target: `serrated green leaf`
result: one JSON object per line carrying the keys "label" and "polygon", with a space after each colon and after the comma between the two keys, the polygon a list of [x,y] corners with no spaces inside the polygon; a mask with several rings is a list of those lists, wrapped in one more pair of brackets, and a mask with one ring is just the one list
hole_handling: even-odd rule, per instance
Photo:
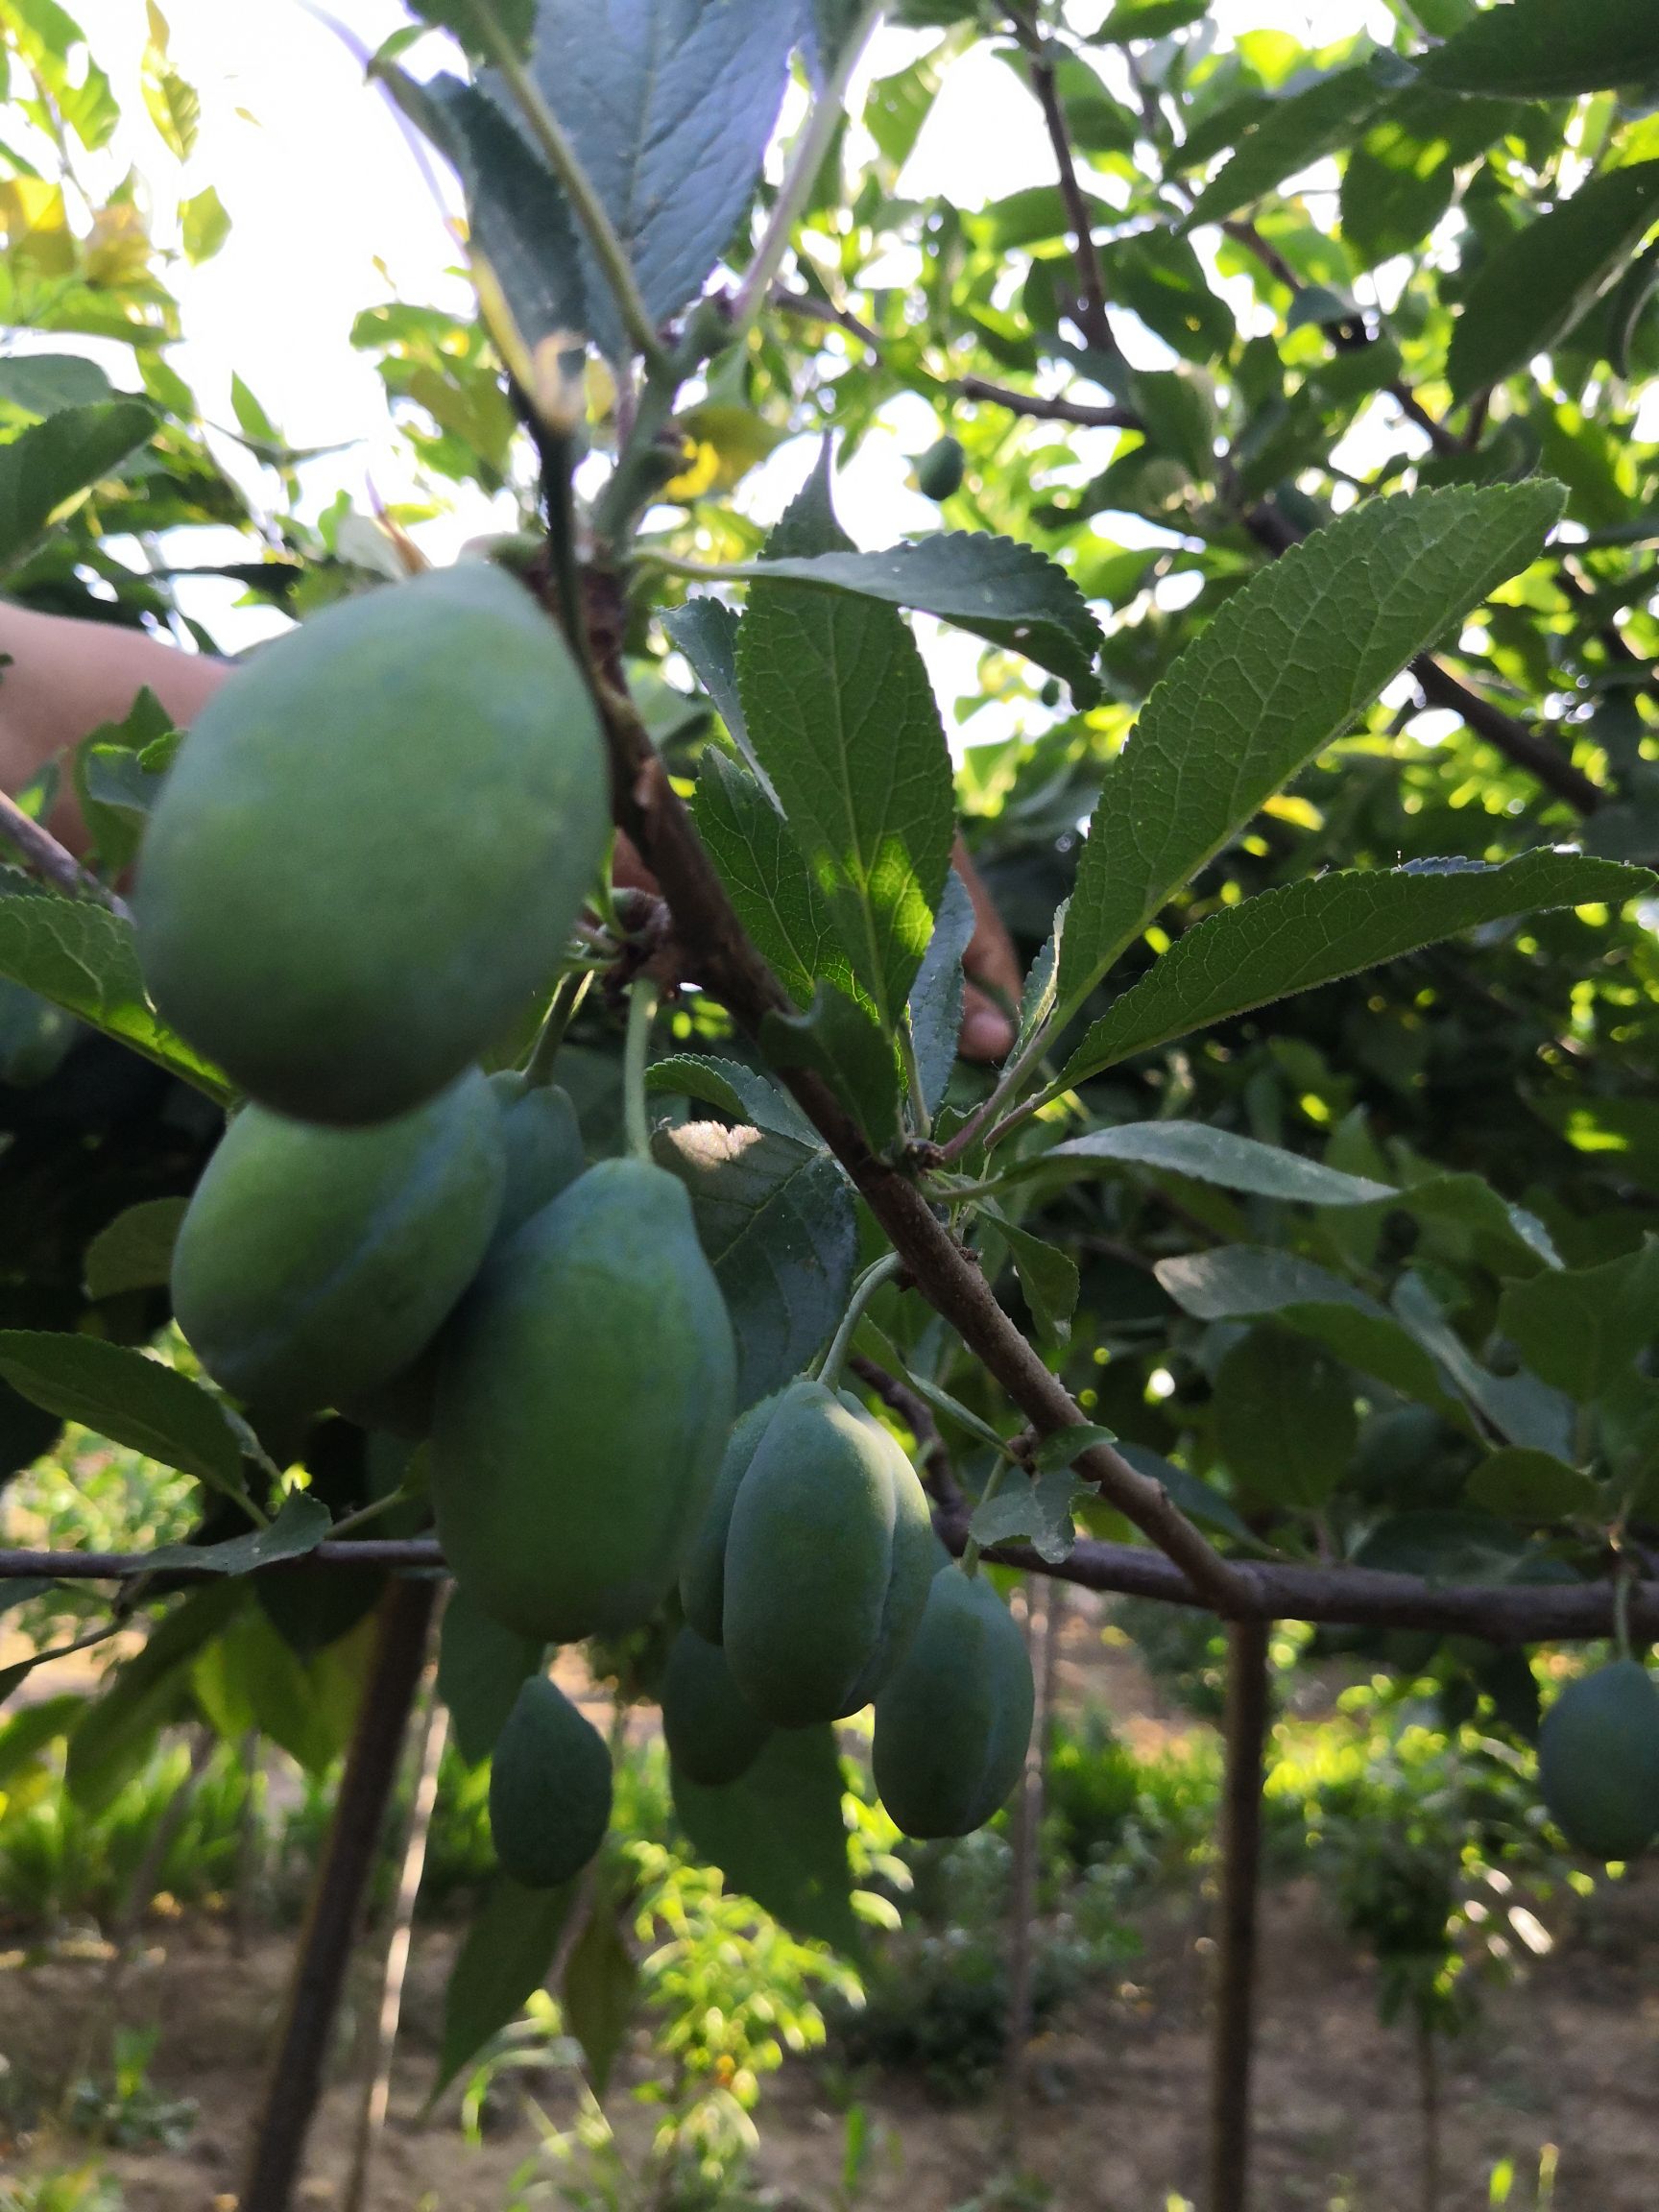
{"label": "serrated green leaf", "polygon": [[1094,1424],[1080,1424],[1044,1436],[1031,1455],[1031,1464],[1040,1474],[1071,1468],[1082,1454],[1098,1445],[1117,1445],[1118,1439],[1114,1431]]}
{"label": "serrated green leaf", "polygon": [[157,1020],[145,997],[132,926],[103,905],[43,892],[19,876],[0,870],[0,974],[36,992],[225,1104],[233,1095],[225,1078]]}
{"label": "serrated green leaf", "polygon": [[1509,1205],[1481,1177],[1469,1173],[1432,1176],[1403,1190],[1399,1203],[1426,1225],[1444,1224],[1465,1234],[1474,1257],[1499,1276],[1529,1276],[1562,1265],[1546,1227],[1523,1208]]}
{"label": "serrated green leaf", "polygon": [[1545,1272],[1506,1288],[1499,1305],[1499,1325],[1537,1377],[1583,1403],[1598,1398],[1621,1382],[1639,1352],[1659,1336],[1659,1239],[1648,1238],[1639,1249],[1599,1266]]}
{"label": "serrated green leaf", "polygon": [[[484,88],[442,74],[421,87],[394,68],[380,72],[406,111],[444,149],[463,180],[474,240],[501,288],[521,336],[531,349],[550,339],[596,335],[572,216],[562,189],[506,112]],[[607,326],[614,311],[606,306]]]}
{"label": "serrated green leaf", "polygon": [[[677,314],[698,293],[729,246],[755,188],[783,99],[800,23],[794,7],[707,7],[681,0],[639,0],[626,14],[596,22],[590,0],[539,0],[531,65],[540,91],[566,131],[627,253],[647,309],[659,325]],[[628,351],[614,306],[587,241],[582,241],[590,334],[613,360]]]}
{"label": "serrated green leaf", "polygon": [[1079,707],[1092,707],[1101,695],[1094,665],[1103,641],[1099,628],[1075,584],[1056,564],[1020,541],[984,534],[950,533],[902,543],[883,552],[834,551],[805,557],[773,557],[720,571],[732,580],[785,580],[834,599],[843,596],[925,612],[1029,660],[1067,681]]}
{"label": "serrated green leaf", "polygon": [[165,1284],[169,1278],[173,1249],[188,1202],[180,1197],[142,1201],[117,1216],[87,1246],[84,1262],[86,1294],[95,1301]]}
{"label": "serrated green leaf", "polygon": [[1138,40],[1162,38],[1201,19],[1208,11],[1209,0],[1119,0],[1089,41],[1095,44],[1123,44]]}
{"label": "serrated green leaf", "polygon": [[659,1161],[681,1178],[690,1192],[701,1243],[718,1280],[738,1344],[738,1405],[754,1404],[798,1374],[833,1331],[845,1309],[856,1261],[857,1234],[853,1195],[837,1163],[825,1147],[766,1130],[704,1121],[659,1133],[654,1148]]}
{"label": "serrated green leaf", "polygon": [[1072,1011],[1174,892],[1242,829],[1267,798],[1353,723],[1402,667],[1535,553],[1563,504],[1558,485],[1531,484],[1431,493],[1364,503],[1276,562],[1233,597],[1157,686],[1122,753],[1108,767],[1068,913],[1059,967],[1061,1012]]}
{"label": "serrated green leaf", "polygon": [[966,986],[963,959],[977,928],[974,902],[958,873],[950,871],[928,948],[909,995],[908,1018],[925,1107],[932,1115],[943,1100],[956,1063]]}
{"label": "serrated green leaf", "polygon": [[781,1070],[800,1069],[816,1072],[836,1094],[878,1150],[900,1136],[902,1079],[896,1038],[884,1032],[870,1006],[832,986],[820,983],[809,1011],[794,1017],[769,1012],[760,1024],[760,1046],[770,1064]]}
{"label": "serrated green leaf", "polygon": [[124,463],[146,445],[157,426],[154,409],[139,400],[118,399],[104,403],[64,407],[0,447],[0,573],[15,568],[42,539],[60,510],[93,486],[116,473]]}
{"label": "serrated green leaf", "polygon": [[1479,925],[1549,908],[1600,902],[1616,905],[1648,891],[1654,879],[1648,873],[1565,852],[1538,851],[1492,867],[1464,861],[1412,864],[1403,869],[1340,872],[1273,890],[1221,911],[1189,930],[1088,1032],[1064,1070],[1059,1088],[1070,1088],[1134,1055],[1252,1009],[1390,960]]}
{"label": "serrated green leaf", "polygon": [[0,1375],[28,1401],[164,1464],[195,1477],[212,1489],[234,1495],[243,1488],[242,1447],[218,1400],[184,1376],[135,1350],[84,1334],[0,1330]]}
{"label": "serrated green leaf", "polygon": [[1312,1510],[1322,1506],[1339,1481],[1353,1455],[1358,1431],[1352,1383],[1337,1363],[1306,1337],[1270,1324],[1254,1328],[1224,1357],[1215,1379],[1213,1407],[1216,1445],[1242,1492],[1270,1505]]}
{"label": "serrated green leaf", "polygon": [[1555,98],[1642,83],[1659,74],[1659,19],[1647,0],[1514,0],[1514,4],[1490,7],[1420,62],[1426,80],[1452,91],[1530,98]]}
{"label": "serrated green leaf", "polygon": [[659,620],[669,638],[689,662],[749,768],[764,785],[764,779],[750,744],[737,684],[735,654],[740,616],[735,610],[711,596],[700,595],[661,613]]}
{"label": "serrated green leaf", "polygon": [[647,1093],[676,1094],[697,1099],[733,1118],[814,1150],[822,1145],[822,1139],[794,1101],[763,1073],[737,1062],[680,1054],[653,1064],[646,1073]]}
{"label": "serrated green leaf", "polygon": [[841,1805],[843,1784],[834,1732],[829,1725],[775,1731],[748,1773],[738,1782],[717,1789],[690,1783],[677,1768],[672,1770],[673,1802],[681,1825],[699,1858],[722,1869],[730,1887],[746,1894],[798,1935],[818,1938],[846,1953],[859,1948],[858,1925],[852,1908],[852,1887]]}
{"label": "serrated green leaf", "polygon": [[1659,159],[1604,172],[1499,246],[1481,265],[1454,327],[1446,369],[1455,397],[1461,399],[1503,380],[1537,355],[1549,351],[1619,276],[1659,217]]}
{"label": "serrated green leaf", "polygon": [[798,1005],[809,1007],[820,977],[852,991],[853,972],[822,895],[806,872],[786,823],[756,779],[710,745],[704,757],[693,804],[695,825],[745,928]]}
{"label": "serrated green leaf", "polygon": [[[737,667],[744,712],[754,749],[782,805],[802,867],[829,911],[856,977],[889,1033],[895,1031],[928,942],[949,867],[955,820],[950,757],[925,664],[907,627],[895,610],[872,600],[770,582],[754,586],[738,636]],[[792,565],[767,562],[765,572]]]}
{"label": "serrated green leaf", "polygon": [[325,1503],[305,1492],[296,1492],[287,1498],[269,1526],[210,1546],[173,1545],[159,1548],[150,1557],[150,1571],[158,1573],[186,1568],[229,1576],[245,1575],[279,1563],[304,1557],[328,1536],[332,1519]]}
{"label": "serrated green leaf", "polygon": [[498,1872],[465,1936],[446,1989],[440,2058],[431,2103],[502,2029],[511,2024],[550,1974],[559,1940],[576,1895],[575,1882],[551,1889],[529,1889]]}
{"label": "serrated green leaf", "polygon": [[1200,225],[1219,222],[1276,188],[1284,180],[1352,145],[1366,120],[1384,103],[1388,91],[1367,65],[1362,64],[1333,73],[1296,92],[1283,96],[1258,115],[1217,175],[1203,189],[1184,221],[1189,231]]}
{"label": "serrated green leaf", "polygon": [[1175,1173],[1233,1190],[1317,1206],[1348,1207],[1372,1203],[1394,1195],[1393,1187],[1340,1172],[1279,1147],[1193,1122],[1147,1121],[1096,1131],[1060,1144],[1022,1166],[1034,1172],[1056,1161],[1133,1165]]}
{"label": "serrated green leaf", "polygon": [[1045,1562],[1057,1565],[1069,1557],[1076,1540],[1071,1505],[1088,1489],[1068,1467],[1048,1470],[1027,1479],[1015,1470],[994,1496],[977,1505],[971,1519],[969,1534],[986,1550],[1006,1544],[1027,1541]]}
{"label": "serrated green leaf", "polygon": [[464,1588],[455,1587],[445,1610],[440,1640],[438,1693],[449,1712],[457,1747],[468,1766],[476,1766],[490,1755],[526,1679],[541,1669],[544,1646],[499,1623],[480,1608]]}
{"label": "serrated green leaf", "polygon": [[1080,1287],[1079,1268],[1069,1254],[1014,1222],[997,1207],[987,1202],[983,1211],[1006,1247],[1038,1334],[1050,1343],[1064,1342],[1069,1335]]}
{"label": "serrated green leaf", "polygon": [[1597,1512],[1599,1502],[1596,1485],[1587,1475],[1551,1455],[1534,1450],[1509,1447],[1491,1454],[1471,1473],[1465,1492],[1472,1503],[1504,1518],[1534,1525]]}

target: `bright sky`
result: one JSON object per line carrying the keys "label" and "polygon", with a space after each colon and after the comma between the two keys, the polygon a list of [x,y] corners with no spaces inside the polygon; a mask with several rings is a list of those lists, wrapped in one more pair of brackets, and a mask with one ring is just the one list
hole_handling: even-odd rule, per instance
{"label": "bright sky", "polygon": [[[213,183],[234,223],[228,246],[204,268],[176,270],[187,342],[173,356],[213,421],[229,421],[229,375],[238,371],[293,445],[348,447],[307,467],[305,509],[320,510],[342,486],[363,506],[370,481],[387,501],[412,494],[410,457],[391,431],[376,373],[349,343],[355,313],[389,297],[445,304],[463,298],[443,216],[391,111],[339,36],[298,0],[164,0],[176,63],[203,95],[200,142],[182,178],[144,117],[136,87],[145,14],[135,0],[74,0],[74,11],[113,80],[127,114],[113,175],[132,163],[154,181],[158,202]],[[970,205],[1051,178],[1051,161],[1035,105],[990,55],[973,54],[953,68],[903,181],[905,192]],[[856,536],[875,545],[936,520],[936,511],[903,488],[908,457],[934,435],[929,410],[897,410],[891,436],[871,440],[843,485],[843,514]],[[1331,42],[1365,26],[1385,37],[1391,19],[1381,0],[1214,0],[1224,32],[1272,27]],[[232,648],[266,633],[276,617],[230,610],[233,589],[198,584],[193,610]],[[408,21],[399,0],[333,0],[328,12],[366,49]],[[493,519],[481,497],[421,534],[435,558],[445,559]],[[775,507],[805,472],[805,457],[785,453],[767,471],[757,496]],[[886,74],[925,41],[913,34],[883,33],[871,58],[874,73]],[[936,668],[947,695],[969,664]],[[1097,20],[1101,0],[1078,0],[1078,21]],[[226,459],[242,469],[246,459],[227,444]]]}

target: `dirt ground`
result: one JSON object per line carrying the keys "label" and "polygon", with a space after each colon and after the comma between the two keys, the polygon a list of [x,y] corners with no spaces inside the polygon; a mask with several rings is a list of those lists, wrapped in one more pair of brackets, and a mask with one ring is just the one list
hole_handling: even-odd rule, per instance
{"label": "dirt ground", "polygon": [[[1506,2158],[1516,2169],[1510,2212],[1533,2212],[1541,2151],[1559,2156],[1551,2212],[1656,2212],[1659,2190],[1659,1865],[1566,1910],[1555,1951],[1531,1965],[1523,1984],[1489,1998],[1481,2023],[1447,2057],[1443,2212],[1486,2212],[1492,2169]],[[1162,2212],[1198,2192],[1202,2165],[1209,1905],[1195,1891],[1163,1902],[1143,1921],[1144,1952],[1126,1969],[1083,1991],[1036,2047],[1019,2165],[1049,2190],[1056,2212]],[[1265,1892],[1257,2093],[1257,2212],[1418,2212],[1421,2158],[1416,2080],[1405,2032],[1378,2024],[1372,1969],[1353,1952],[1311,1883],[1291,1883]],[[195,2100],[201,2118],[185,2152],[112,2152],[130,2212],[232,2212],[245,2128],[257,2103],[292,1952],[290,1936],[261,1936],[239,1958],[224,1922],[195,1914],[153,1921],[121,1997],[123,2019],[160,2028],[150,2077],[159,2094]],[[503,2123],[475,2150],[459,2133],[454,2094],[422,2125],[455,1935],[444,1929],[417,1933],[389,2124],[369,2212],[503,2212],[558,2200],[554,2191],[513,2199],[512,2177],[537,2157],[538,2134],[514,2086],[505,2091]],[[980,2198],[1004,2163],[994,2104],[951,2110],[891,2080],[858,2083],[872,2142],[856,2203],[872,2212],[954,2212]],[[840,2194],[847,2090],[825,2066],[802,2060],[764,2085],[758,2181],[779,2206],[852,2212]],[[0,1952],[0,2056],[16,2082],[60,2080],[105,1982],[104,1963],[67,1945],[53,1956]],[[374,1960],[363,1957],[301,2201],[325,2212],[343,2205],[373,2003]],[[1102,1647],[1095,1619],[1071,1620],[1061,1678],[1062,1704],[1097,1696],[1142,1749],[1183,1727],[1125,1651]],[[566,2124],[575,2110],[571,2077],[551,2072],[524,2083],[553,2120]],[[643,2134],[651,2115],[614,2088],[610,2105],[625,2138]],[[83,2164],[84,2146],[36,2144],[30,2164]],[[6,2072],[0,2062],[0,2173],[5,2173]]]}
{"label": "dirt ground", "polygon": [[[1447,2068],[1446,2212],[1486,2207],[1491,2168],[1507,2156],[1518,2172],[1512,2205],[1529,2207],[1541,2147],[1559,2147],[1555,2212],[1653,2212],[1659,2158],[1659,1879],[1650,1876],[1600,1900],[1574,1940],[1536,1967],[1525,1987],[1503,1994]],[[1369,1970],[1349,1953],[1310,1888],[1295,1884],[1268,1893],[1259,2067],[1259,2203],[1262,2212],[1406,2212],[1419,2201],[1413,2081],[1402,2036],[1377,2025]],[[1022,2165],[1052,2189],[1054,2206],[1100,2212],[1165,2212],[1170,2193],[1196,2194],[1202,2147],[1204,1946],[1192,1918],[1173,1910],[1155,1922],[1132,1981],[1088,1993],[1038,2047]],[[197,1918],[159,1932],[126,1987],[124,2015],[161,2026],[152,2079],[163,2093],[197,2100],[202,2118],[186,2152],[113,2154],[131,2212],[230,2212],[241,2142],[278,2007],[288,1945],[270,1937],[237,1960],[224,1927]],[[417,2114],[431,2075],[442,1994],[454,1938],[437,1931],[417,1943],[404,2036],[372,2212],[503,2212],[512,2176],[536,2151],[535,2128],[524,2119],[471,2150],[459,2135],[451,2104],[422,2128]],[[863,2093],[874,2135],[861,2201],[877,2212],[950,2212],[981,2192],[997,2162],[997,2116],[987,2108],[942,2110],[907,2089],[880,2083]],[[844,2127],[812,2065],[799,2063],[769,2086],[761,2111],[760,2177],[785,2204],[835,2205]],[[95,1960],[10,1959],[0,1982],[0,2021],[12,2068],[45,2079],[60,2065],[103,1973]],[[302,2202],[324,2208],[340,2204],[359,2095],[346,2049],[314,2144]],[[571,2109],[563,2077],[547,2076],[536,2092],[556,2119]]]}

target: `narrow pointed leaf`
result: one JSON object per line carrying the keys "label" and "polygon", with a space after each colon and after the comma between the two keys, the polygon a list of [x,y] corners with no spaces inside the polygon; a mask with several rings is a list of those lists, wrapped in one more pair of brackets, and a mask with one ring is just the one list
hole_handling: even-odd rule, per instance
{"label": "narrow pointed leaf", "polygon": [[704,756],[693,804],[695,824],[747,931],[799,1006],[809,1006],[820,978],[852,990],[853,969],[840,944],[825,900],[806,872],[787,823],[755,777],[710,745]]}
{"label": "narrow pointed leaf", "polygon": [[104,403],[62,408],[0,447],[0,573],[15,567],[42,538],[58,511],[78,494],[111,475],[149,441],[156,426],[156,413],[142,401],[118,399]]}
{"label": "narrow pointed leaf", "polygon": [[1476,490],[1464,488],[1364,503],[1272,565],[1234,596],[1154,690],[1132,736],[1106,773],[1067,920],[1059,974],[1062,1010],[1074,1008],[1169,898],[1239,831],[1265,801],[1358,717],[1401,668],[1538,551],[1563,502],[1558,485],[1531,483]]}
{"label": "narrow pointed leaf", "polygon": [[731,1887],[742,1891],[798,1935],[816,1937],[849,1953],[858,1947],[858,1924],[854,1914],[846,1832],[841,1814],[842,1777],[833,1728],[826,1726],[775,1731],[750,1771],[740,1781],[719,1789],[691,1783],[676,1768],[672,1776],[675,1812],[698,1857],[721,1868]]}
{"label": "narrow pointed leaf", "polygon": [[1033,548],[1015,540],[985,534],[953,533],[924,538],[876,554],[854,551],[821,552],[809,557],[772,558],[723,573],[757,580],[781,577],[828,593],[848,594],[927,613],[1033,661],[1068,682],[1079,706],[1093,706],[1101,695],[1094,665],[1103,640],[1097,623],[1077,587],[1062,568]]}
{"label": "narrow pointed leaf", "polygon": [[1206,185],[1186,219],[1185,228],[1219,222],[1271,191],[1286,178],[1353,144],[1366,120],[1387,99],[1387,89],[1367,66],[1360,65],[1329,75],[1300,91],[1272,102],[1247,132],[1217,175]]}
{"label": "narrow pointed leaf", "polygon": [[226,1103],[232,1094],[224,1077],[158,1021],[146,999],[132,926],[103,905],[44,892],[10,871],[0,871],[0,975],[36,992],[219,1100]]}
{"label": "narrow pointed leaf", "polygon": [[1550,99],[1643,83],[1659,74],[1659,15],[1647,0],[1514,0],[1514,4],[1488,7],[1444,44],[1421,60],[1422,73],[1429,82],[1452,91]]}
{"label": "narrow pointed leaf", "polygon": [[963,958],[975,932],[976,921],[973,901],[959,875],[953,869],[948,877],[930,942],[909,997],[909,1019],[925,1103],[929,1114],[936,1111],[944,1096],[956,1062],[966,986]]}
{"label": "narrow pointed leaf", "polygon": [[1538,354],[1548,352],[1622,274],[1659,216],[1659,159],[1607,171],[1595,178],[1547,214],[1506,239],[1483,261],[1455,324],[1448,357],[1448,375],[1455,397],[1461,398],[1503,380]]}
{"label": "narrow pointed leaf", "polygon": [[1613,905],[1647,892],[1654,880],[1647,872],[1569,853],[1542,850],[1494,867],[1462,861],[1413,864],[1399,870],[1335,873],[1262,894],[1191,927],[1088,1032],[1065,1069],[1061,1083],[1069,1088],[1133,1055],[1254,1008],[1356,973],[1482,924],[1549,908],[1603,902]]}
{"label": "narrow pointed leaf", "polygon": [[331,1524],[328,1508],[321,1500],[301,1491],[288,1497],[269,1526],[210,1546],[171,1545],[159,1548],[150,1558],[152,1573],[187,1568],[226,1575],[244,1575],[279,1563],[304,1557],[327,1537]]}
{"label": "narrow pointed leaf", "polygon": [[220,1402],[185,1376],[136,1350],[82,1334],[3,1330],[0,1334],[0,1375],[32,1403],[155,1460],[193,1476],[212,1488],[235,1494],[243,1485],[242,1446]]}
{"label": "narrow pointed leaf", "polygon": [[1095,1131],[1057,1146],[1027,1164],[1034,1172],[1056,1161],[1134,1165],[1179,1174],[1233,1190],[1312,1205],[1345,1207],[1368,1204],[1396,1195],[1393,1187],[1341,1172],[1284,1149],[1195,1122],[1146,1122]]}
{"label": "narrow pointed leaf", "polygon": [[[726,250],[754,190],[782,101],[801,19],[796,9],[774,0],[539,0],[531,67],[540,90],[568,133],[632,263],[646,307],[664,323],[697,294]],[[592,335],[613,359],[626,350],[618,319],[589,248],[583,241]]]}
{"label": "narrow pointed leaf", "polygon": [[1499,1325],[1536,1375],[1583,1403],[1598,1398],[1620,1383],[1631,1370],[1636,1355],[1659,1335],[1659,1239],[1648,1238],[1639,1249],[1598,1266],[1546,1272],[1506,1288],[1499,1308]]}
{"label": "narrow pointed leaf", "polygon": [[819,1148],[823,1141],[793,1100],[764,1074],[740,1063],[681,1054],[654,1064],[647,1072],[646,1087],[649,1093],[684,1095],[712,1106],[733,1119],[751,1124],[808,1148]]}
{"label": "narrow pointed leaf", "polygon": [[442,2047],[433,2098],[437,2097],[495,2034],[513,2022],[550,1973],[559,1940],[578,1887],[573,1882],[549,1890],[526,1888],[499,1873],[467,1932],[445,1993]]}
{"label": "narrow pointed leaf", "polygon": [[[857,979],[889,1031],[895,1030],[931,935],[934,912],[948,874],[954,818],[950,757],[927,674],[915,641],[898,612],[874,600],[769,582],[755,585],[738,638],[737,664],[744,712],[755,753],[779,795],[805,874],[828,907]],[[767,575],[792,564],[767,563]]]}

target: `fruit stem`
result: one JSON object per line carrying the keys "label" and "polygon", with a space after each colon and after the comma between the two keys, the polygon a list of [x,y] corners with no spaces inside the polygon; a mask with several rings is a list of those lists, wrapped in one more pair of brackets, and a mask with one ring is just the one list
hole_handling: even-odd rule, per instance
{"label": "fruit stem", "polygon": [[532,1089],[545,1088],[551,1083],[557,1057],[572,1022],[592,984],[593,974],[591,971],[564,977],[555,992],[543,1025],[524,1071],[527,1086]]}
{"label": "fruit stem", "polygon": [[625,1062],[625,1110],[629,1149],[635,1157],[649,1164],[651,1157],[650,1124],[645,1087],[651,1031],[660,1000],[659,985],[650,977],[641,977],[631,987],[629,1022]]}
{"label": "fruit stem", "polygon": [[898,1253],[890,1253],[866,1269],[855,1285],[846,1312],[819,1370],[818,1379],[828,1389],[836,1389],[854,1334],[868,1306],[879,1288],[901,1271],[902,1264]]}
{"label": "fruit stem", "polygon": [[[982,1506],[992,1501],[1000,1489],[1010,1467],[1016,1464],[1011,1455],[1004,1454],[993,1466],[977,1504]],[[978,1574],[982,1547],[971,1534],[966,1540],[959,1563],[961,1571],[972,1581]]]}
{"label": "fruit stem", "polygon": [[1619,1655],[1624,1661],[1633,1657],[1628,1622],[1630,1592],[1634,1575],[1622,1553],[1616,1564],[1614,1595],[1614,1627]]}

